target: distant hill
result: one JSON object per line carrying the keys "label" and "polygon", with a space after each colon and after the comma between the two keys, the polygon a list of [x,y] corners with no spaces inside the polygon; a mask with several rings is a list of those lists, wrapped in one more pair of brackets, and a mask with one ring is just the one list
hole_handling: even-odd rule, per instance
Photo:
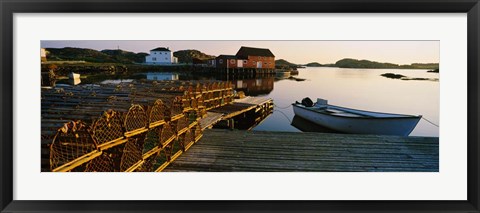
{"label": "distant hill", "polygon": [[46,48],[47,54],[47,60],[52,61],[77,61],[81,60],[89,62],[102,62],[106,61],[111,62],[111,57],[106,54],[100,52],[96,50],[91,49],[79,48],[66,47],[64,48]]}
{"label": "distant hill", "polygon": [[400,65],[403,66],[410,66],[414,67],[418,69],[437,69],[438,71],[439,65],[438,63],[413,63],[410,65]]}
{"label": "distant hill", "polygon": [[381,63],[373,61],[365,60],[359,60],[346,58],[338,61],[335,64],[336,67],[345,68],[398,68],[398,66],[397,64],[387,63]]}
{"label": "distant hill", "polygon": [[278,66],[283,66],[281,65],[290,66],[294,66],[298,65],[287,61],[283,59],[277,59],[279,60],[275,60],[275,65]]}
{"label": "distant hill", "polygon": [[300,66],[299,65],[289,62],[283,59],[278,59],[280,60],[275,60],[275,67],[278,68],[295,68],[295,69]]}
{"label": "distant hill", "polygon": [[304,66],[311,67],[321,67],[326,65],[323,65],[317,62],[312,62],[307,64]]}
{"label": "distant hill", "polygon": [[192,63],[193,59],[194,58],[202,60],[206,60],[213,59],[216,57],[212,55],[208,55],[198,50],[192,49],[189,50],[182,50],[176,51],[173,53],[174,57],[177,57],[179,63]]}
{"label": "distant hill", "polygon": [[415,63],[408,65],[401,65],[390,63],[384,63],[366,60],[360,60],[347,58],[337,61],[334,65],[335,67],[346,68],[373,68],[388,69],[392,68],[401,69],[435,69],[439,67],[439,63]]}
{"label": "distant hill", "polygon": [[143,63],[145,60],[145,56],[150,55],[146,53],[135,53],[127,51],[121,50],[110,50],[106,49],[108,50],[102,50],[101,52],[110,56],[116,61],[126,63],[131,63],[132,61],[136,63]]}
{"label": "distant hill", "polygon": [[47,54],[47,60],[54,61],[83,61],[97,63],[123,63],[125,64],[140,63],[144,62],[146,53],[135,53],[122,50],[104,50],[100,51],[84,48],[80,48],[67,47],[63,48],[46,48]]}

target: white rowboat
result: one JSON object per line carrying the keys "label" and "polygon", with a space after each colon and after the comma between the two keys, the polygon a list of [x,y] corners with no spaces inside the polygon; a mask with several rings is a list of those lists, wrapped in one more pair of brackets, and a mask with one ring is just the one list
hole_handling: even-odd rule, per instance
{"label": "white rowboat", "polygon": [[326,100],[321,99],[317,99],[317,103],[313,104],[309,104],[304,102],[292,104],[295,115],[301,117],[314,123],[334,130],[347,133],[362,134],[391,135],[408,136],[413,130],[422,117],[421,115],[409,115],[374,112],[347,108],[328,104]]}
{"label": "white rowboat", "polygon": [[72,72],[68,75],[69,79],[78,79],[76,78],[80,79],[80,74]]}

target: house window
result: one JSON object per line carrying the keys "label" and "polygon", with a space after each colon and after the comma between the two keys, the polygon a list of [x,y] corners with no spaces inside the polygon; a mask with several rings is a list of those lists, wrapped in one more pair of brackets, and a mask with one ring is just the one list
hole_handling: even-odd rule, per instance
{"label": "house window", "polygon": [[156,61],[156,57],[154,57],[153,56],[152,61]]}
{"label": "house window", "polygon": [[168,58],[165,58],[165,60],[168,60]]}
{"label": "house window", "polygon": [[231,64],[235,64],[235,60],[233,59],[231,59],[230,62]]}
{"label": "house window", "polygon": [[223,59],[219,59],[219,63],[222,64],[223,64]]}
{"label": "house window", "polygon": [[243,60],[243,63],[246,64],[249,62],[247,60]]}
{"label": "house window", "polygon": [[155,51],[154,54],[157,54]]}

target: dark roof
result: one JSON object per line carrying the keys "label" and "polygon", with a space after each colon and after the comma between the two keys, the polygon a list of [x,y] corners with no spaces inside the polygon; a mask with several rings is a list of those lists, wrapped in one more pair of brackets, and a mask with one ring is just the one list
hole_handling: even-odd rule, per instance
{"label": "dark roof", "polygon": [[220,55],[216,58],[220,58],[233,59],[237,59],[237,56],[233,55]]}
{"label": "dark roof", "polygon": [[242,46],[239,50],[236,55],[238,57],[257,56],[262,56],[275,57],[272,52],[268,49],[258,48],[246,47]]}
{"label": "dark roof", "polygon": [[159,47],[151,50],[152,51],[166,51],[170,52],[171,51],[167,48],[163,47]]}

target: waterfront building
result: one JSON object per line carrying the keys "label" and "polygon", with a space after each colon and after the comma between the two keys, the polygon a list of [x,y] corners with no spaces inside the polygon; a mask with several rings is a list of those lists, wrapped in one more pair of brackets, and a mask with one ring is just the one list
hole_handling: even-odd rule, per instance
{"label": "waterfront building", "polygon": [[[216,64],[216,68],[234,68],[243,67],[243,65],[242,60],[239,61],[235,55],[218,55],[220,56],[216,57],[215,64]],[[241,66],[238,66],[239,65]]]}
{"label": "waterfront building", "polygon": [[246,47],[242,46],[239,50],[236,55],[221,55],[216,58],[215,62],[216,68],[234,68],[267,69],[275,69],[275,57],[272,52],[268,49],[260,48]]}
{"label": "waterfront building", "polygon": [[270,69],[274,69],[275,67],[275,57],[272,52],[268,49],[260,48],[246,47],[242,46],[237,53],[236,56],[238,60],[242,60],[242,67],[245,68],[253,68]]}
{"label": "waterfront building", "polygon": [[173,52],[168,49],[170,48],[160,47],[159,47],[154,49],[150,50],[150,54],[145,57],[145,63],[147,64],[160,65],[166,65],[179,63],[177,58],[173,56]]}
{"label": "waterfront building", "polygon": [[215,59],[204,59],[192,58],[192,63],[194,66],[209,67],[215,67]]}

